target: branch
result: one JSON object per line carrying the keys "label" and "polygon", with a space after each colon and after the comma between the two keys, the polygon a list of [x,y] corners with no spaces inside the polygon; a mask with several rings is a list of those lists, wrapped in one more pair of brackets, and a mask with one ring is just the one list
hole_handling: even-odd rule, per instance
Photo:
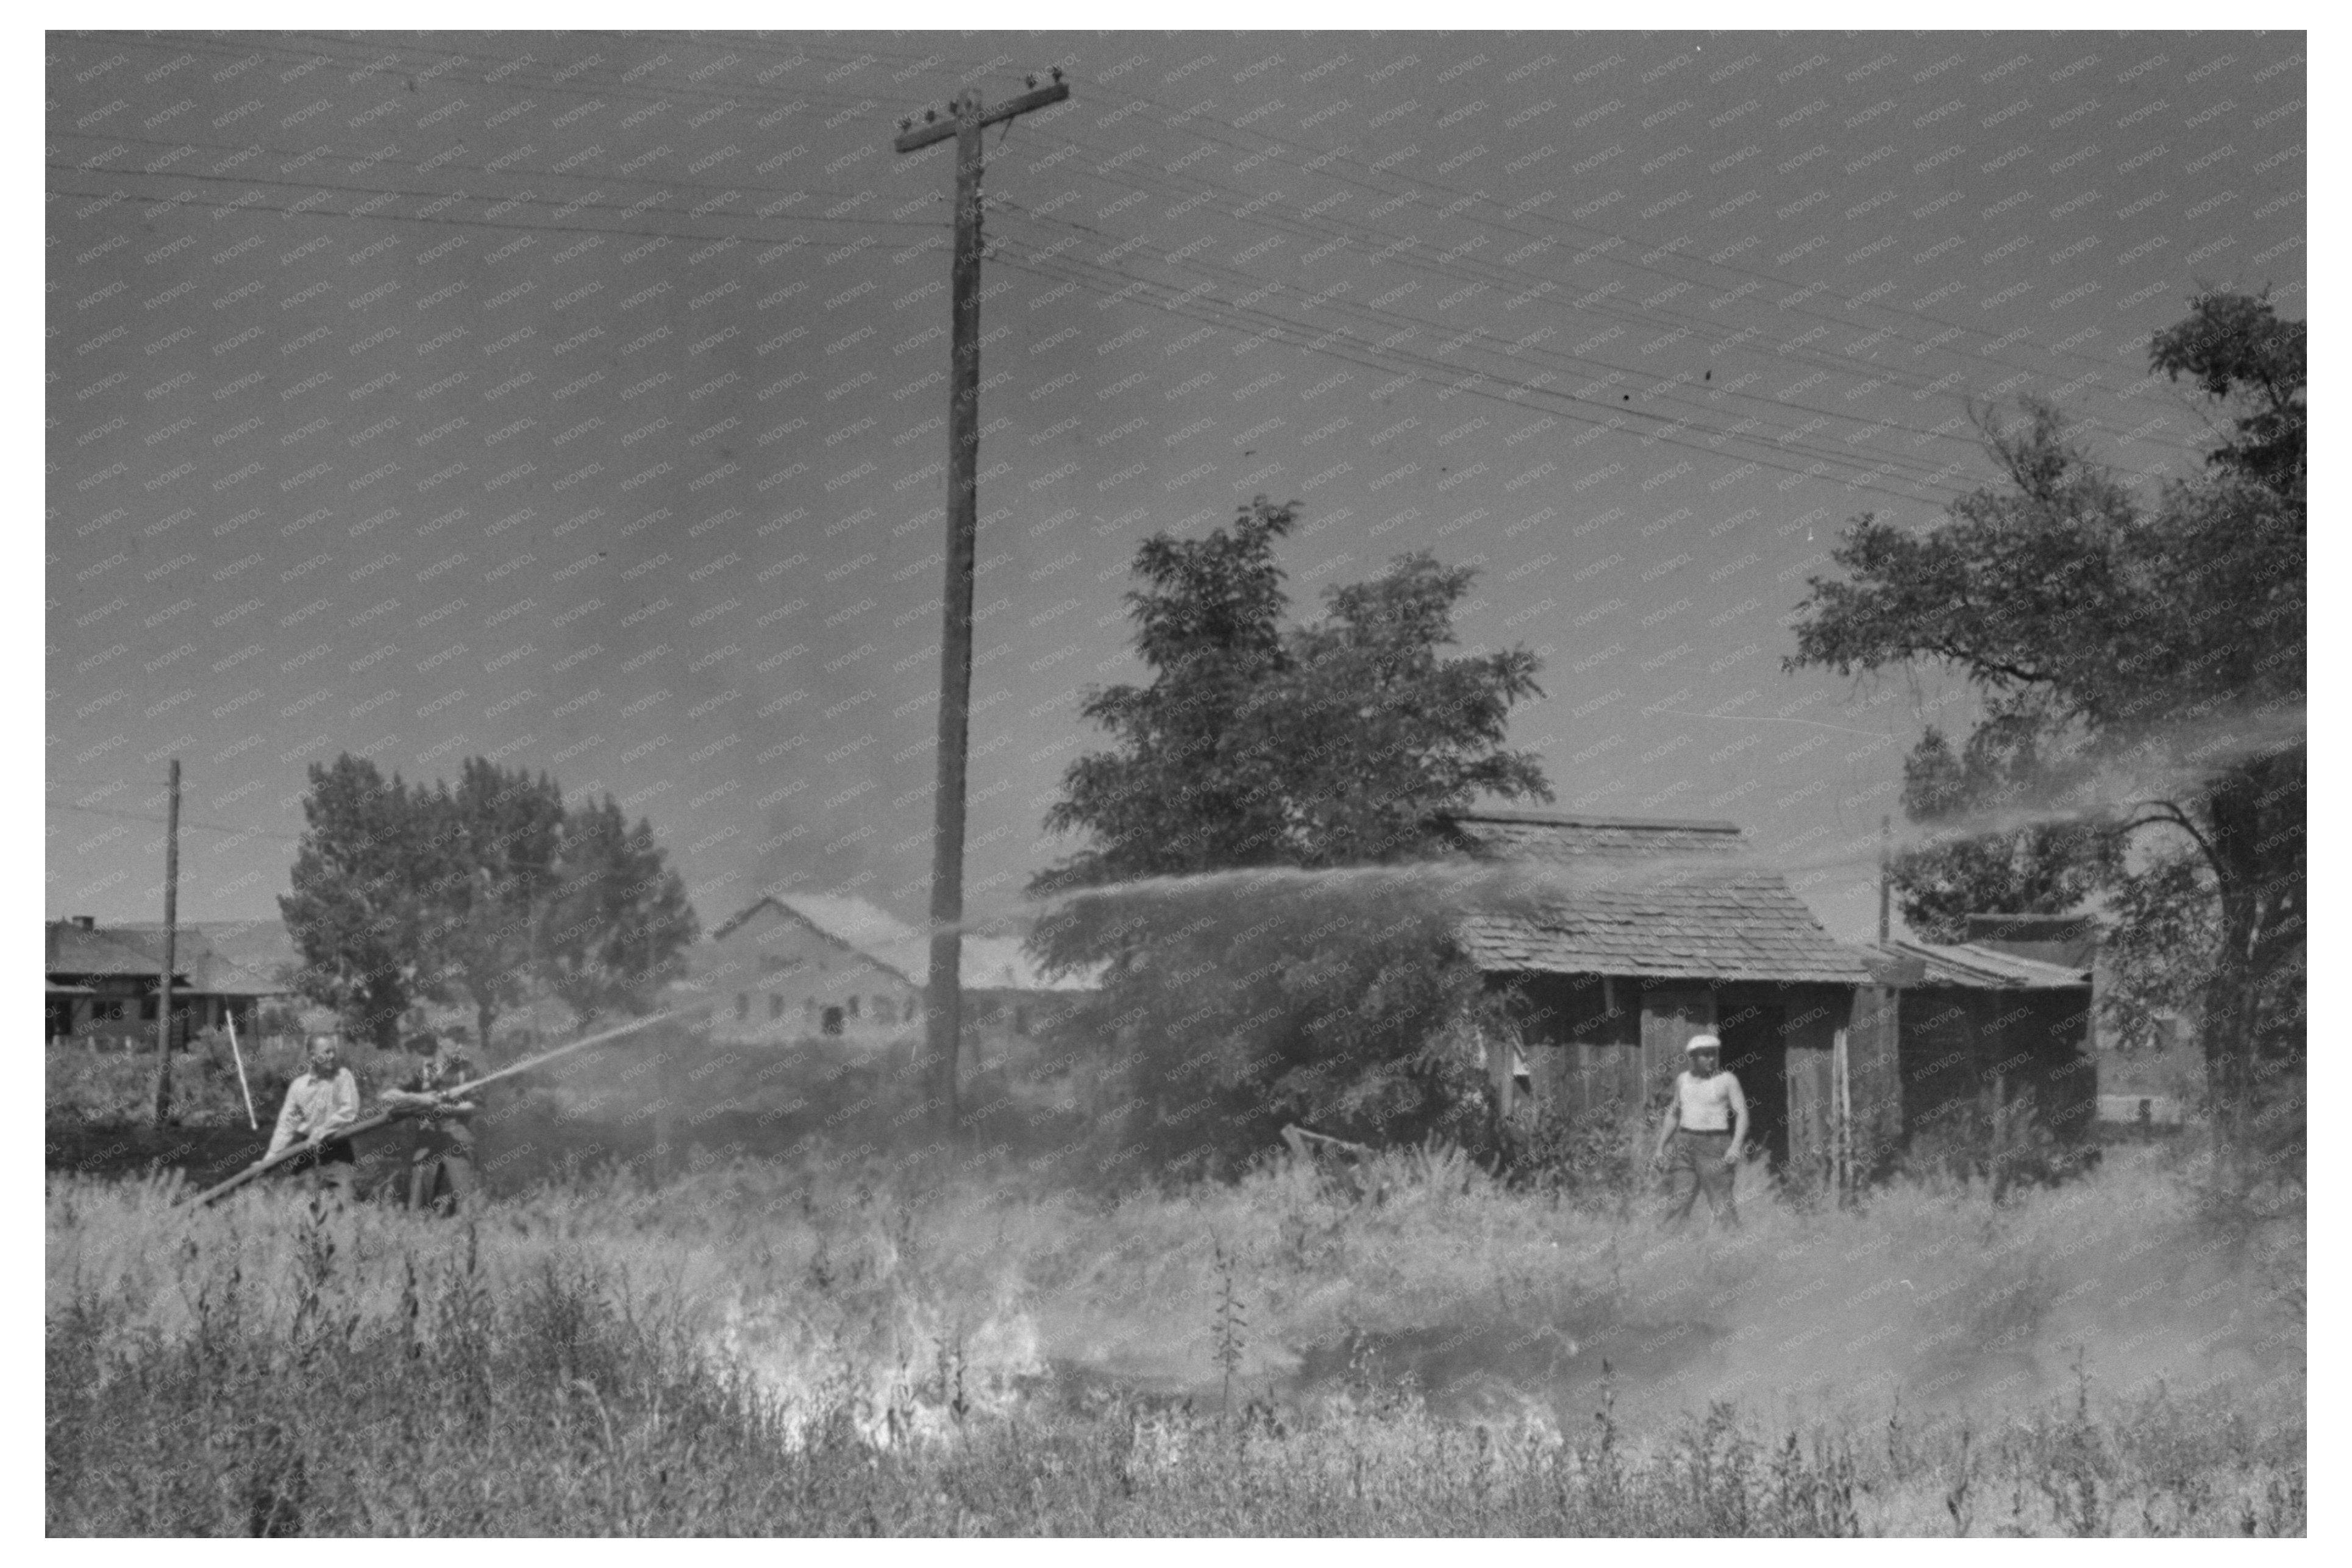
{"label": "branch", "polygon": [[2228,875],[2210,843],[2175,803],[2165,801],[2135,802],[2135,806],[2147,806],[2154,815],[2125,823],[2120,831],[2128,832],[2141,826],[2168,824],[2179,827],[2193,840],[2217,876],[2226,881]]}
{"label": "branch", "polygon": [[1968,651],[1947,640],[1926,644],[1929,650],[1953,662],[1990,671],[2022,684],[2055,685],[2055,678]]}

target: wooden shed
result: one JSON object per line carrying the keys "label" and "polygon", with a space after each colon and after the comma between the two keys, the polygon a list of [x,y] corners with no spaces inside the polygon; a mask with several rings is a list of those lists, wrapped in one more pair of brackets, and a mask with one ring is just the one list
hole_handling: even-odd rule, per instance
{"label": "wooden shed", "polygon": [[2079,1148],[2094,1143],[2098,1112],[2097,1076],[2092,1048],[2093,979],[2089,967],[2052,962],[1987,945],[1895,942],[1855,950],[1873,971],[1871,983],[1858,989],[1852,1028],[1857,1051],[1892,1058],[1898,1067],[1894,1096],[1901,1147],[1932,1135],[1958,1146],[2012,1147],[2029,1122],[2064,1146]]}
{"label": "wooden shed", "polygon": [[1487,1067],[1504,1117],[1643,1110],[1663,1106],[1693,1035],[1710,1031],[1724,1039],[1723,1064],[1738,1076],[1750,1109],[1750,1140],[1789,1182],[1839,1184],[1860,1175],[1853,1152],[1894,1135],[1895,1063],[1873,1041],[1857,1046],[1848,1029],[1857,988],[1873,978],[1863,957],[1832,939],[1778,872],[1753,860],[1736,825],[1493,811],[1449,819],[1459,850],[1521,873],[1508,895],[1476,908],[1462,921],[1463,941],[1493,988],[1506,995],[1517,1038],[1488,1041]]}

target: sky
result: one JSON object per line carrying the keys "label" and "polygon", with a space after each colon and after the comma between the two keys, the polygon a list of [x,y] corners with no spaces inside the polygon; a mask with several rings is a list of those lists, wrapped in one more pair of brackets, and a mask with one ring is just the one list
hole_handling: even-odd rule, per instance
{"label": "sky", "polygon": [[1924,726],[1966,727],[1966,687],[1932,669],[1861,680],[1783,669],[1796,610],[1846,522],[1865,512],[1922,529],[1991,474],[1973,416],[2053,398],[2101,458],[2150,487],[2193,471],[2214,426],[2186,390],[2146,374],[2147,342],[2201,286],[2256,289],[2304,315],[2305,63],[2300,35],[651,33],[47,35],[44,896],[48,916],[159,917],[165,766],[184,766],[181,919],[264,918],[287,888],[309,768],[347,751],[426,783],[482,754],[651,819],[708,928],[773,887],[856,894],[919,922],[928,905],[942,564],[951,143],[897,155],[897,125],[974,86],[994,104],[1059,66],[1071,100],[987,133],[980,515],[966,900],[975,915],[1012,912],[1029,877],[1077,847],[1042,829],[1066,767],[1108,739],[1078,718],[1088,688],[1139,678],[1124,600],[1137,544],[1157,530],[1196,538],[1258,494],[1301,503],[1284,556],[1297,616],[1415,550],[1481,571],[1456,619],[1463,652],[1521,644],[1541,654],[1543,695],[1512,717],[1569,812],[1733,820],[1840,938],[1873,932],[1879,826]]}

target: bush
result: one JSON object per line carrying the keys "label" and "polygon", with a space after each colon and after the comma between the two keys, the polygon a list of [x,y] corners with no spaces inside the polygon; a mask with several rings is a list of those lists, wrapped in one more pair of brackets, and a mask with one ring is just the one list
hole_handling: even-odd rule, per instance
{"label": "bush", "polygon": [[1645,1134],[1652,1120],[1614,1107],[1597,1108],[1574,1115],[1546,1100],[1532,1118],[1506,1124],[1503,1135],[1504,1166],[1514,1185],[1554,1195],[1585,1207],[1613,1208],[1631,1201],[1643,1186],[1647,1168]]}

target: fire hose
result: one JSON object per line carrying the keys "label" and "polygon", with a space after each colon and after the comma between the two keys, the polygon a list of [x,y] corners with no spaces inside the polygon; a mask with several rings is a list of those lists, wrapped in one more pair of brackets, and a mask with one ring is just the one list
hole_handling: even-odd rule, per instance
{"label": "fire hose", "polygon": [[[197,1206],[208,1205],[265,1174],[333,1142],[344,1142],[406,1116],[431,1113],[426,1110],[404,1106],[367,1115],[320,1138],[295,1143],[252,1164],[188,1200]],[[573,1052],[641,1030],[657,1023],[704,1010],[709,1004],[662,1012],[559,1046],[440,1091],[436,1098],[457,1099],[469,1092],[541,1066]]]}

